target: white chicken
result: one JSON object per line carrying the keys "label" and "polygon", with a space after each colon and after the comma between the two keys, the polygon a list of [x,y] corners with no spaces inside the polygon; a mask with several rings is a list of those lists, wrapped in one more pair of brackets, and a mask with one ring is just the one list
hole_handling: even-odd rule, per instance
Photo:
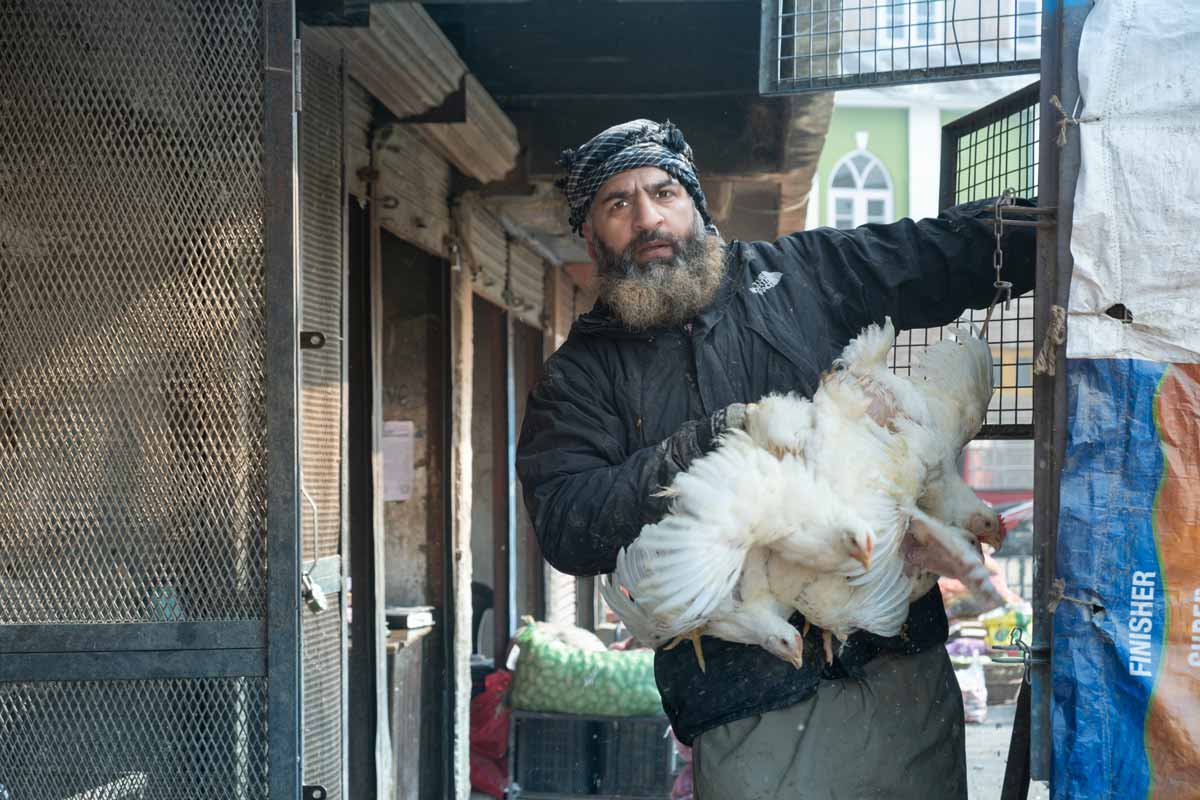
{"label": "white chicken", "polygon": [[695,462],[663,492],[672,498],[671,513],[619,553],[616,570],[602,582],[603,595],[636,637],[653,647],[669,646],[691,638],[703,670],[700,634],[762,647],[799,667],[803,660],[803,639],[787,620],[795,610],[823,630],[826,660],[832,660],[832,635],[843,639],[858,629],[889,637],[900,632],[910,602],[936,583],[936,575],[911,567],[904,555],[915,547],[938,554],[931,562],[997,605],[999,601],[976,545],[981,537],[999,544],[1000,526],[995,514],[975,496],[953,467],[958,451],[980,429],[991,394],[991,355],[987,344],[964,330],[928,349],[910,377],[896,375],[886,366],[895,331],[888,320],[883,326],[871,326],[847,346],[811,401],[791,395],[771,395],[747,409],[746,432],[731,431],[711,454]]}

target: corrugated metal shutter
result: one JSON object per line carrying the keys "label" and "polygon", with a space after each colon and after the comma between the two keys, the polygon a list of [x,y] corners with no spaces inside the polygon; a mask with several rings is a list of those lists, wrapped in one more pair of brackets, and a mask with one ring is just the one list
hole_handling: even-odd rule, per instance
{"label": "corrugated metal shutter", "polygon": [[510,245],[509,258],[509,290],[507,296],[507,306],[518,319],[540,330],[543,325],[542,318],[544,303],[545,263],[540,256],[523,243],[512,241]]}
{"label": "corrugated metal shutter", "polygon": [[465,264],[471,272],[476,293],[497,305],[512,312],[516,318],[538,329],[543,328],[546,266],[540,255],[521,241],[511,238],[500,219],[483,205],[476,195],[468,194],[459,198],[456,213],[457,232],[463,243]]}
{"label": "corrugated metal shutter", "polygon": [[376,135],[376,166],[379,172],[379,184],[376,194],[381,207],[379,212],[381,225],[401,238],[435,255],[446,256],[450,225],[449,199],[450,165],[410,128],[402,125],[392,125],[380,129]]}
{"label": "corrugated metal shutter", "polygon": [[458,89],[467,68],[440,28],[419,4],[402,3],[372,3],[367,27],[340,26],[324,28],[325,34],[345,47],[350,75],[366,87],[398,116],[402,117],[421,113],[437,106],[449,95]]}
{"label": "corrugated metal shutter", "polygon": [[519,149],[517,128],[492,97],[473,75],[467,74],[465,78],[466,106],[466,123],[419,125],[421,132],[463,172],[485,183],[504,178],[515,165]]}
{"label": "corrugated metal shutter", "polygon": [[[383,227],[403,239],[435,255],[446,256],[450,226],[449,196],[450,166],[417,132],[415,127],[394,124],[382,127],[376,134],[376,167],[380,176],[376,194],[381,205],[380,220]],[[346,172],[349,192],[363,202],[367,200],[366,170],[371,166],[371,125],[373,110],[372,95],[360,84],[350,79],[346,92]]]}
{"label": "corrugated metal shutter", "polygon": [[422,137],[461,171],[483,182],[501,179],[513,168],[520,148],[516,127],[479,81],[468,73],[466,65],[436,22],[416,3],[371,4],[368,27],[325,27],[322,33],[345,48],[350,75],[399,118],[414,116],[438,106],[461,87],[465,91],[466,115],[464,122],[445,124],[423,124],[415,126]]}
{"label": "corrugated metal shutter", "polygon": [[506,282],[507,238],[505,230],[497,217],[486,209],[472,196],[466,196],[461,199],[457,209],[459,234],[462,238],[466,265],[471,272],[475,292],[497,305],[503,307]]}
{"label": "corrugated metal shutter", "polygon": [[558,280],[554,282],[556,290],[556,344],[561,344],[569,334],[570,328],[576,318],[575,305],[576,288],[573,280],[563,269],[559,268]]}
{"label": "corrugated metal shutter", "polygon": [[319,580],[330,604],[323,612],[302,607],[303,779],[306,785],[322,785],[332,800],[342,797],[343,657],[344,630],[340,594],[343,481],[343,362],[342,317],[344,264],[342,155],[343,137],[342,71],[340,53],[327,51],[306,40],[302,74],[304,105],[300,118],[301,263],[301,330],[325,333],[324,347],[301,350],[301,475],[306,504],[302,518],[301,556],[312,576],[330,576]]}
{"label": "corrugated metal shutter", "polygon": [[367,182],[363,175],[370,166],[370,133],[372,113],[371,95],[361,84],[349,79],[345,85],[345,179],[348,192],[365,204],[367,197]]}

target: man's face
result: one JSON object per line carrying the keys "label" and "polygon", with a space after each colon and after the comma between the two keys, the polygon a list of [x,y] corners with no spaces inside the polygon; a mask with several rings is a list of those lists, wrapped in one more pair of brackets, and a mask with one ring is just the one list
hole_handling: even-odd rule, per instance
{"label": "man's face", "polygon": [[706,232],[703,220],[686,191],[662,169],[647,167],[618,174],[603,185],[594,200],[590,224],[583,225],[590,255],[598,268],[600,297],[623,323],[634,329],[681,324],[689,320],[713,300],[723,277],[723,245],[719,236]]}
{"label": "man's face", "polygon": [[678,253],[672,241],[679,243],[690,236],[695,225],[696,210],[690,194],[673,178],[661,168],[647,166],[619,173],[604,183],[597,192],[590,210],[589,221],[584,223],[582,232],[588,243],[589,253],[593,260],[600,264],[596,247],[596,239],[611,252],[622,253],[632,246],[629,254],[636,264],[643,266],[656,259],[670,259]]}

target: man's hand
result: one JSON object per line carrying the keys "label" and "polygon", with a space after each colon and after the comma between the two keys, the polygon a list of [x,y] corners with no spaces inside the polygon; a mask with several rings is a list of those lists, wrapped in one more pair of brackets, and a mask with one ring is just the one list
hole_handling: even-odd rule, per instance
{"label": "man's hand", "polygon": [[[730,429],[744,430],[746,415],[746,404],[734,403],[707,417],[685,423],[677,432],[663,442],[661,446],[677,471],[686,471],[692,462],[715,449],[721,435]],[[664,475],[659,485],[667,485],[674,476],[674,471],[669,476]]]}
{"label": "man's hand", "polygon": [[718,411],[710,417],[711,437],[711,442],[705,452],[709,452],[715,445],[715,440],[722,434],[729,430],[744,430],[745,426],[747,405],[742,403],[734,403]]}

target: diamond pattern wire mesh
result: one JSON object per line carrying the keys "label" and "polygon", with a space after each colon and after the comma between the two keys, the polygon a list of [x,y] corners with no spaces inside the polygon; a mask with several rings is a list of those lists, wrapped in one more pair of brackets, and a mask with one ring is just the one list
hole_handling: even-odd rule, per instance
{"label": "diamond pattern wire mesh", "polygon": [[15,800],[127,800],[187,800],[218,797],[239,800],[267,797],[267,682],[265,678],[214,678],[181,680],[142,680],[103,682],[55,682],[0,684],[0,782]]}
{"label": "diamond pattern wire mesh", "polygon": [[774,14],[765,17],[760,48],[760,90],[765,94],[837,89],[1037,71],[1040,54],[1041,0],[776,0]]}
{"label": "diamond pattern wire mesh", "polygon": [[[942,196],[942,206],[997,197],[1011,187],[1019,198],[1038,201],[1039,84],[1035,83],[987,107],[944,127],[943,135],[953,142],[951,163],[942,163],[942,170],[953,176],[952,195]],[[994,360],[993,375],[995,390],[980,438],[1032,438],[1032,417],[1034,344],[1033,339],[1034,296],[1032,292],[1013,300],[1007,310],[997,306],[987,332]],[[891,364],[896,371],[907,374],[915,357],[929,345],[942,339],[943,328],[902,331],[892,352]],[[981,328],[986,317],[986,310],[968,310],[962,318]]]}
{"label": "diamond pattern wire mesh", "polygon": [[152,622],[257,619],[265,613],[265,476],[262,75],[262,10],[255,0],[139,0],[95,2],[49,0],[0,3],[0,487],[0,623]]}

